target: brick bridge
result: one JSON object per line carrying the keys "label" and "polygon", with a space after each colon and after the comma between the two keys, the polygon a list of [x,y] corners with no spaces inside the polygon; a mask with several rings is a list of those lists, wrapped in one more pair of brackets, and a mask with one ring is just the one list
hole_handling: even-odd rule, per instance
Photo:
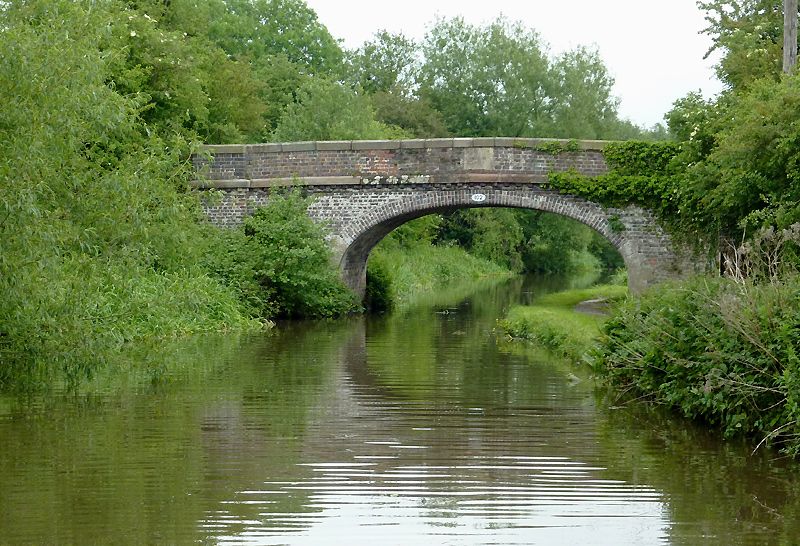
{"label": "brick bridge", "polygon": [[192,158],[197,175],[196,188],[221,190],[221,199],[209,200],[204,206],[209,219],[218,226],[236,226],[257,206],[266,204],[271,188],[298,185],[315,197],[308,213],[313,219],[326,223],[330,230],[329,242],[345,283],[358,293],[364,295],[366,263],[371,250],[385,235],[409,220],[429,214],[470,207],[514,207],[545,211],[567,216],[588,225],[609,240],[620,253],[628,269],[630,289],[636,293],[657,282],[682,275],[699,266],[676,248],[649,211],[634,206],[611,208],[543,187],[549,172],[573,170],[590,176],[606,173],[602,141],[573,142],[534,139],[471,138],[422,140],[313,142],[275,144],[206,146]]}

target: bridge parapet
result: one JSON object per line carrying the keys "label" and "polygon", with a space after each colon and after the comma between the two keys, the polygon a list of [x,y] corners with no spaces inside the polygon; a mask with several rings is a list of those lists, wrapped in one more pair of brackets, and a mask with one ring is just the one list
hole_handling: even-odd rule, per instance
{"label": "bridge parapet", "polygon": [[572,170],[591,176],[603,174],[608,170],[602,151],[607,141],[571,141],[551,139],[479,138],[450,138],[442,139],[375,141],[326,141],[241,145],[204,145],[192,158],[198,176],[193,185],[202,188],[235,189],[265,188],[293,185],[312,186],[493,183],[538,184],[546,182],[548,173]]}

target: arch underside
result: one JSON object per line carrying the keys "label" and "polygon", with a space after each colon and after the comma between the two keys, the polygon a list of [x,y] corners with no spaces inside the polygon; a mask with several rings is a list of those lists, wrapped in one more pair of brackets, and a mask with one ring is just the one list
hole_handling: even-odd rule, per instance
{"label": "arch underside", "polygon": [[[658,226],[650,213],[637,207],[606,208],[584,199],[536,187],[509,188],[497,189],[472,185],[455,189],[435,190],[374,190],[368,198],[364,198],[364,190],[359,190],[364,206],[354,207],[347,199],[353,196],[345,190],[321,196],[322,202],[311,215],[330,223],[339,266],[344,280],[356,293],[363,295],[366,284],[366,264],[370,253],[376,244],[397,227],[409,221],[429,214],[447,212],[463,208],[488,207],[523,208],[553,213],[574,219],[592,228],[609,241],[620,253],[628,268],[631,291],[639,291],[668,275],[661,274],[675,267],[675,258],[669,238]],[[336,216],[349,207],[346,220]]]}

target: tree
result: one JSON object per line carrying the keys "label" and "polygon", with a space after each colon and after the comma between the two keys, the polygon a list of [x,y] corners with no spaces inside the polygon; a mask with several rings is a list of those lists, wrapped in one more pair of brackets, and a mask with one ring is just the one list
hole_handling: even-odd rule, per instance
{"label": "tree", "polygon": [[286,108],[272,136],[277,141],[330,140],[379,139],[400,135],[376,120],[368,98],[339,82],[322,77],[311,77],[298,92],[297,101]]}
{"label": "tree", "polygon": [[555,84],[553,96],[553,109],[554,135],[563,138],[576,138],[595,139],[610,138],[617,127],[618,119],[618,99],[612,96],[613,79],[609,74],[597,51],[580,47],[559,56],[554,62],[551,70]]}
{"label": "tree", "polygon": [[401,34],[393,34],[382,31],[375,34],[374,39],[365,43],[358,49],[348,53],[346,62],[347,80],[353,87],[369,95],[377,119],[387,125],[399,127],[410,136],[421,138],[431,138],[447,136],[448,132],[441,113],[435,109],[429,100],[417,96],[416,92],[421,53],[418,44]]}
{"label": "tree", "polygon": [[710,25],[703,31],[713,39],[713,45],[707,55],[716,50],[722,51],[722,58],[716,68],[718,77],[732,89],[746,88],[751,82],[763,77],[777,78],[781,72],[782,56],[783,13],[781,0],[716,0],[697,3],[699,7],[707,12],[706,19]]}
{"label": "tree", "polygon": [[315,12],[307,6],[303,0],[215,0],[213,18],[208,23],[208,37],[235,58],[246,58],[258,65],[276,55],[283,55],[291,62],[303,67],[310,73],[340,73],[342,66],[343,53],[337,41],[319,21]]}
{"label": "tree", "polygon": [[205,249],[204,229],[197,224],[198,201],[185,191],[187,141],[186,117],[169,102],[172,90],[187,90],[187,95],[173,99],[195,112],[203,112],[194,100],[206,102],[201,78],[199,84],[182,65],[173,74],[150,62],[160,47],[181,52],[187,44],[168,32],[161,36],[150,18],[115,1],[35,0],[4,5],[0,12],[0,128],[0,220],[0,387],[12,379],[40,380],[58,372],[73,380],[92,371],[119,343],[163,332],[196,331],[210,324],[229,325],[236,323],[237,305],[230,292],[201,272],[195,263]]}
{"label": "tree", "polygon": [[642,130],[618,118],[618,100],[612,96],[613,79],[596,51],[580,47],[551,60],[537,33],[518,22],[513,23],[501,18],[483,27],[469,25],[459,18],[439,20],[428,33],[422,46],[424,61],[419,71],[418,96],[427,101],[442,114],[449,132],[461,136],[557,137],[564,138],[628,138],[642,135]]}
{"label": "tree", "polygon": [[[594,242],[592,229],[570,218],[547,212],[519,210],[516,215],[524,238],[524,243],[521,247],[522,262],[526,271],[545,273],[570,273],[577,269],[577,263],[581,254],[586,252],[590,244]],[[598,245],[598,249],[606,250],[602,245]]]}
{"label": "tree", "polygon": [[198,126],[203,142],[212,143],[258,142],[263,139],[269,126],[270,103],[264,99],[268,92],[268,83],[258,78],[248,63],[229,59],[219,48],[207,52],[203,68],[209,76],[207,91],[208,99],[208,116],[206,124]]}
{"label": "tree", "polygon": [[[152,0],[136,2],[137,9],[116,8],[116,2],[110,1],[99,5],[119,10],[120,15],[110,27],[110,32],[98,46],[115,54],[109,57],[110,79],[119,92],[142,100],[140,115],[149,126],[159,132],[180,134],[188,140],[200,139],[209,143],[228,143],[258,139],[264,131],[267,109],[264,99],[267,87],[255,74],[249,62],[234,60],[202,34],[195,34],[200,21],[214,4],[205,4],[191,18],[185,15],[191,6],[180,0],[168,4]],[[178,25],[186,24],[191,34]]]}
{"label": "tree", "polygon": [[407,98],[412,92],[416,81],[419,68],[418,48],[416,43],[402,34],[392,34],[384,30],[375,34],[374,40],[366,42],[358,49],[347,54],[346,70],[348,79],[356,86],[371,94],[379,92],[392,92]]}
{"label": "tree", "polygon": [[285,55],[280,54],[262,60],[258,65],[252,65],[254,76],[257,80],[263,83],[263,89],[261,97],[266,109],[264,116],[264,129],[258,141],[268,140],[277,126],[287,107],[297,101],[299,90],[305,87],[307,83],[313,76],[309,74],[300,66],[290,61]]}
{"label": "tree", "polygon": [[402,93],[390,91],[380,91],[370,96],[371,103],[375,111],[376,119],[387,125],[397,127],[410,136],[416,138],[434,138],[447,137],[449,134],[442,115],[425,99],[404,96]]}
{"label": "tree", "polygon": [[548,68],[548,61],[538,34],[519,23],[511,23],[501,18],[485,27],[477,27],[467,24],[461,17],[448,20],[438,20],[428,33],[422,47],[425,59],[421,69],[419,95],[430,102],[443,116],[450,132],[460,136],[545,136],[551,133],[549,105],[553,84]]}
{"label": "tree", "polygon": [[726,107],[725,114],[714,135],[715,146],[704,160],[691,165],[688,171],[688,180],[691,184],[700,209],[708,216],[707,222],[716,222],[724,234],[737,237],[741,230],[750,233],[762,226],[786,227],[800,220],[800,112],[800,76],[785,76],[778,82],[766,79],[753,82],[747,92],[740,95]]}

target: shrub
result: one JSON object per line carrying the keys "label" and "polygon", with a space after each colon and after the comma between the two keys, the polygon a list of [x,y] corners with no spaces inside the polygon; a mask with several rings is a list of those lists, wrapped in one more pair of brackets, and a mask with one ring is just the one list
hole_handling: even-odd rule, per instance
{"label": "shrub", "polygon": [[726,437],[741,433],[759,434],[768,439],[780,438],[786,449],[795,454],[800,453],[800,368],[797,351],[800,340],[800,279],[795,275],[782,282],[760,284],[715,278],[700,278],[686,284],[660,288],[644,295],[641,299],[628,301],[605,325],[602,346],[593,354],[595,371],[618,390],[620,397],[647,399],[673,408],[685,417],[699,420],[720,428]]}
{"label": "shrub", "polygon": [[390,269],[382,259],[373,259],[368,262],[366,284],[366,291],[364,305],[370,311],[378,313],[386,312],[391,310],[393,306],[395,297]]}
{"label": "shrub", "polygon": [[237,290],[253,315],[264,318],[332,317],[356,310],[357,306],[353,295],[343,284],[331,264],[331,255],[324,238],[323,228],[312,221],[307,214],[308,200],[295,191],[283,194],[273,192],[267,206],[256,210],[245,222],[243,228],[225,235],[223,244],[210,258],[209,268],[227,284]]}
{"label": "shrub", "polygon": [[[198,223],[199,201],[186,187],[192,166],[186,160],[194,133],[175,120],[160,117],[143,71],[130,47],[151,24],[121,3],[54,0],[0,4],[0,120],[0,272],[0,389],[44,386],[63,379],[76,384],[107,362],[118,363],[117,352],[124,342],[212,329],[247,328],[259,326],[244,316],[231,290],[210,278],[195,264],[207,244]],[[179,108],[181,119],[207,107],[205,98]],[[176,35],[162,36],[148,30],[152,43],[186,43]],[[171,89],[176,96],[187,97],[186,88]],[[170,74],[184,74],[176,68]]]}

